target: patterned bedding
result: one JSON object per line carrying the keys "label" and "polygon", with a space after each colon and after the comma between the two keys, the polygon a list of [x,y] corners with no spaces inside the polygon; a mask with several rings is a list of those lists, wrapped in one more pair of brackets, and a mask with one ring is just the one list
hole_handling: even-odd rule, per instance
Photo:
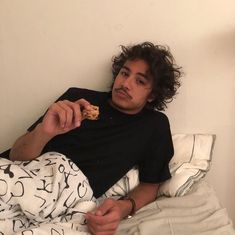
{"label": "patterned bedding", "polygon": [[6,159],[0,159],[0,234],[8,235],[13,234],[73,234],[71,231],[78,233],[79,230],[83,234],[87,234],[84,216],[85,213],[95,208],[97,202],[93,196],[93,192],[86,177],[72,161],[61,154],[51,152],[43,155],[31,161],[20,161],[12,162]]}
{"label": "patterned bedding", "polygon": [[[103,200],[107,197],[118,197],[125,194],[138,184],[138,171],[133,169],[101,197],[97,200],[94,198],[88,180],[74,163],[62,154],[50,152],[43,155],[32,161],[16,162],[12,162],[6,159],[0,158],[0,235],[79,235],[86,235],[90,234],[87,230],[84,214],[88,211],[92,210]],[[212,187],[207,184],[204,179],[194,184],[187,194],[179,197],[172,197],[162,196],[152,203],[144,207],[140,210],[130,219],[126,219],[122,221],[115,235],[186,235],[191,234],[206,235],[235,234],[232,223],[227,213],[226,209],[221,206]]]}

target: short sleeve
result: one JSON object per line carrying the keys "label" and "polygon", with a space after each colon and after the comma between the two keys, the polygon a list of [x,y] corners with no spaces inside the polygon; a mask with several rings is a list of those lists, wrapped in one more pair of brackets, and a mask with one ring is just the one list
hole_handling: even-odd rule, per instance
{"label": "short sleeve", "polygon": [[[57,102],[61,100],[64,100],[75,101],[81,98],[83,98],[83,96],[85,89],[75,88],[69,88],[66,92],[61,95],[55,102]],[[42,122],[43,118],[45,115],[47,111],[46,109],[46,112],[34,123],[27,129],[30,132],[40,123]]]}
{"label": "short sleeve", "polygon": [[172,177],[169,170],[169,163],[174,153],[173,142],[168,119],[163,113],[161,117],[157,122],[158,122],[149,144],[144,159],[139,166],[139,174],[141,182],[152,183],[160,183]]}

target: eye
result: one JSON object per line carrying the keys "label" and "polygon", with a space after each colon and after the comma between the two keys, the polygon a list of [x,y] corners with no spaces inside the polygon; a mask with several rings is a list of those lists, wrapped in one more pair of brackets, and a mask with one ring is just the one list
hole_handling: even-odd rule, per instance
{"label": "eye", "polygon": [[129,76],[128,72],[124,71],[121,71],[120,74],[125,77],[128,77]]}
{"label": "eye", "polygon": [[142,85],[142,86],[146,85],[146,81],[142,78],[138,78],[137,76],[136,81],[137,85]]}

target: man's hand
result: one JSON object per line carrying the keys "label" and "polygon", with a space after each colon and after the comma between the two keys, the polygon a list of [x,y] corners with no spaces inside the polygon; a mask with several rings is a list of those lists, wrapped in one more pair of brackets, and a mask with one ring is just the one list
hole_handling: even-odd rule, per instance
{"label": "man's hand", "polygon": [[42,151],[45,146],[51,139],[57,135],[65,133],[80,126],[83,119],[82,114],[82,110],[90,111],[91,107],[90,103],[84,99],[80,99],[75,102],[71,102],[67,100],[59,101],[55,103],[50,106],[41,123],[39,123],[33,131],[29,132],[22,136],[16,141],[11,149],[10,155],[10,159],[14,161],[17,160],[30,160],[34,159],[41,154]]}
{"label": "man's hand", "polygon": [[87,224],[88,222],[88,227],[90,231],[93,235],[113,235],[115,232],[123,216],[123,213],[121,209],[120,204],[123,202],[110,199],[106,199],[96,210],[95,212],[89,212],[86,214]]}
{"label": "man's hand", "polygon": [[[93,235],[113,235],[115,232],[121,220],[122,219],[129,215],[132,210],[132,203],[128,200],[120,200],[106,199],[94,212],[90,212],[86,214],[87,224],[88,222],[88,228]],[[156,199],[159,186],[159,184],[145,183],[141,182],[138,186],[133,189],[128,195],[135,200],[136,206],[136,210],[138,210],[149,203],[154,201]]]}
{"label": "man's hand", "polygon": [[90,110],[90,103],[84,99],[80,99],[75,102],[67,101],[69,100],[59,101],[51,105],[48,110],[45,116],[41,125],[41,127],[42,131],[48,135],[53,137],[57,135],[65,133],[80,126],[81,124],[82,118],[82,114],[81,110],[84,109]]}

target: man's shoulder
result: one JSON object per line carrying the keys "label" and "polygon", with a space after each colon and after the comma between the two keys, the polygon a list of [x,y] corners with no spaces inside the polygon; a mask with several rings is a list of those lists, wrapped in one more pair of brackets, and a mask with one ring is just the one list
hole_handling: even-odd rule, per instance
{"label": "man's shoulder", "polygon": [[157,128],[162,128],[167,127],[171,124],[169,124],[169,120],[166,114],[160,111],[156,110],[148,110],[147,115],[147,123],[154,128],[154,127]]}
{"label": "man's shoulder", "polygon": [[75,100],[83,98],[86,99],[90,100],[90,99],[106,97],[108,93],[109,92],[99,91],[93,90],[85,88],[71,87],[64,93],[69,100]]}
{"label": "man's shoulder", "polygon": [[165,121],[169,119],[168,118],[166,114],[162,112],[155,109],[151,110],[148,110],[147,112],[150,117],[157,120],[161,120]]}
{"label": "man's shoulder", "polygon": [[107,92],[94,90],[89,89],[85,88],[71,87],[65,92],[67,92],[74,95],[81,94],[81,93],[84,94],[98,94],[102,95],[103,94],[107,94]]}

